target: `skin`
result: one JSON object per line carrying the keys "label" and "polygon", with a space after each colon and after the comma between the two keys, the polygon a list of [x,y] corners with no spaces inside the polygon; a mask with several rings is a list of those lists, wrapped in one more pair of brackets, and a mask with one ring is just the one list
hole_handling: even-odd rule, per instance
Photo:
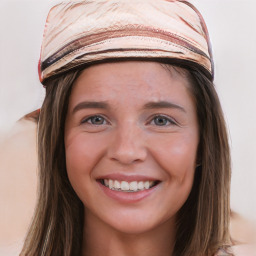
{"label": "skin", "polygon": [[[66,163],[69,180],[75,191],[85,206],[84,227],[83,255],[95,256],[104,254],[113,256],[138,255],[158,255],[162,256],[169,255],[173,248],[176,230],[175,225],[177,213],[187,199],[192,187],[197,155],[197,149],[199,141],[199,132],[195,104],[192,96],[189,91],[190,84],[185,76],[173,68],[167,70],[162,64],[151,62],[130,62],[108,63],[91,66],[83,71],[72,88],[65,125],[65,137]],[[135,202],[125,202],[116,200],[110,197],[103,191],[98,179],[104,176],[114,174],[129,175],[141,175],[152,178],[160,182],[147,197]],[[97,106],[90,104],[80,104],[83,102],[103,102],[107,106]],[[158,104],[159,102],[168,102],[170,106]]]}

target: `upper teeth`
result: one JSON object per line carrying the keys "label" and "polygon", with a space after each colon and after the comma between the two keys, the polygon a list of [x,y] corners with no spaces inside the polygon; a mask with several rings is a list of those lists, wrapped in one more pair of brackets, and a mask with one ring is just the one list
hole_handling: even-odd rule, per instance
{"label": "upper teeth", "polygon": [[148,189],[153,186],[154,182],[155,181],[133,181],[131,182],[114,180],[110,179],[104,179],[104,185],[108,187],[113,190],[123,191],[132,192],[141,190]]}

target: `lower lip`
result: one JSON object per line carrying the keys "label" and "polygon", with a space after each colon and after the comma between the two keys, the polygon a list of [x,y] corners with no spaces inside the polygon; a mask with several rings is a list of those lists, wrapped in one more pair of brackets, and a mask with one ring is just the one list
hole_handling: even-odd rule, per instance
{"label": "lower lip", "polygon": [[135,203],[140,201],[148,197],[154,192],[155,192],[159,184],[149,189],[146,189],[142,191],[134,192],[125,192],[113,190],[110,189],[99,182],[98,183],[100,187],[107,196],[122,203]]}

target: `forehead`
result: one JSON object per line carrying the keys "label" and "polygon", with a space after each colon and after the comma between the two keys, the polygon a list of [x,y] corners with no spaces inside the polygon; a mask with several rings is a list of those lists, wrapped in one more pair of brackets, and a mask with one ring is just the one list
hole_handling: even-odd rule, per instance
{"label": "forehead", "polygon": [[82,71],[82,72],[75,82],[72,91],[71,96],[74,96],[78,97],[85,93],[88,97],[94,95],[103,98],[107,96],[114,98],[118,94],[125,96],[132,92],[134,93],[134,97],[139,96],[145,98],[153,96],[163,97],[172,94],[174,95],[179,92],[186,91],[191,86],[187,77],[187,72],[183,69],[160,63],[154,62],[129,61],[99,64],[91,66]]}

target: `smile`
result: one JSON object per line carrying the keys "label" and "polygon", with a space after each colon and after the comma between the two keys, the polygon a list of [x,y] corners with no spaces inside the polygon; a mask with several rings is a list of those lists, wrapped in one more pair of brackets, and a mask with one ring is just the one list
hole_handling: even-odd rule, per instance
{"label": "smile", "polygon": [[156,185],[157,185],[158,181],[130,181],[132,182],[114,180],[110,179],[104,179],[100,180],[101,184],[107,187],[112,190],[126,192],[136,192],[150,189],[151,188]]}

